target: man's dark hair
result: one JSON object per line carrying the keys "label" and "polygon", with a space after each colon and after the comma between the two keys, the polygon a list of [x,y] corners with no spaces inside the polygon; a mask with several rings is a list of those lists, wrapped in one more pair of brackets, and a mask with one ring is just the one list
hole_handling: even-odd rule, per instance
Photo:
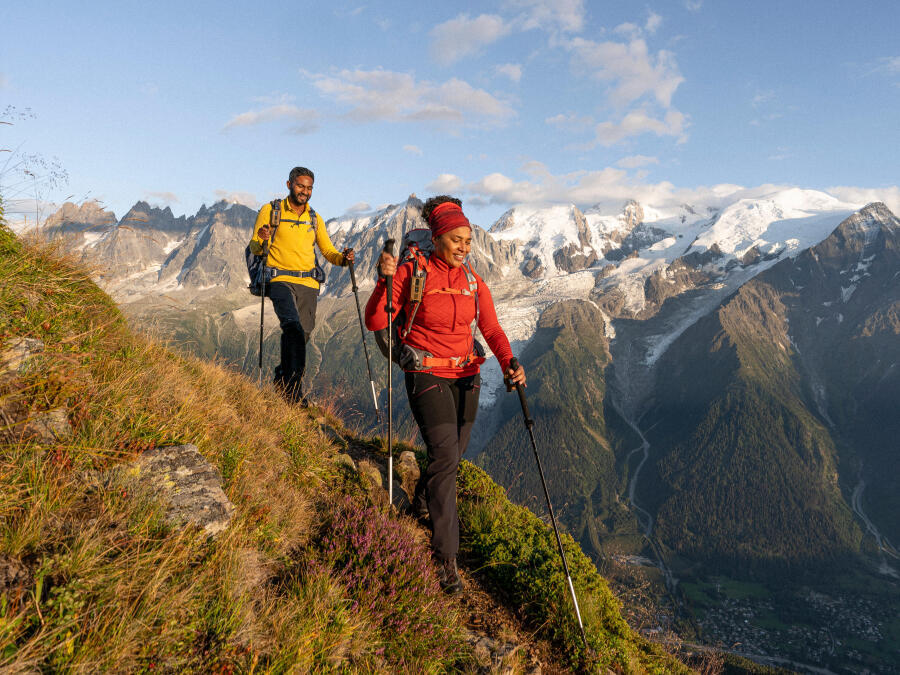
{"label": "man's dark hair", "polygon": [[297,177],[302,176],[307,176],[311,178],[314,183],[315,178],[313,171],[305,167],[298,166],[293,168],[290,172],[288,182],[293,183]]}
{"label": "man's dark hair", "polygon": [[433,210],[439,205],[443,203],[451,202],[461,207],[462,207],[462,202],[460,199],[446,195],[439,195],[428,199],[424,204],[422,210],[422,216],[427,222]]}

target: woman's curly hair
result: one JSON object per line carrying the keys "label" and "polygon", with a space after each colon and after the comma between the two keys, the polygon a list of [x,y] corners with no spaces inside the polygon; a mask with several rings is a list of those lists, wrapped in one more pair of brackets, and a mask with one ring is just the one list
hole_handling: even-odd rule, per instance
{"label": "woman's curly hair", "polygon": [[446,195],[440,195],[427,199],[425,202],[422,209],[422,216],[426,221],[429,221],[431,214],[436,207],[443,203],[451,202],[461,207],[462,207],[462,201],[458,198]]}

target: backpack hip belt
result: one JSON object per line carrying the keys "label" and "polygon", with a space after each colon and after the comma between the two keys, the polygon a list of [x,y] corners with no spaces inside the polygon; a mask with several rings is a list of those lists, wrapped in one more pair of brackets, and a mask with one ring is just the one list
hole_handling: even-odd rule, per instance
{"label": "backpack hip belt", "polygon": [[465,356],[443,357],[435,357],[430,352],[413,347],[406,343],[399,345],[397,362],[404,371],[428,371],[434,368],[457,368],[461,369],[469,366],[480,365],[486,361],[481,345],[476,341],[475,351]]}

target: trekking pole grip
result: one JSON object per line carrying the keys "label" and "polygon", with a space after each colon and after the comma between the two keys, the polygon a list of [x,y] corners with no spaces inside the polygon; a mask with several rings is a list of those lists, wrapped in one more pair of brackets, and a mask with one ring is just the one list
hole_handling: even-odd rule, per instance
{"label": "trekking pole grip", "polygon": [[[524,391],[524,387],[519,383],[513,385],[511,380],[507,379],[507,390],[511,391],[513,387],[516,389],[520,402],[523,413],[525,426],[530,429],[534,426],[534,421],[531,417],[529,411]],[[509,368],[516,370],[520,367],[517,358],[513,357],[509,363]]]}

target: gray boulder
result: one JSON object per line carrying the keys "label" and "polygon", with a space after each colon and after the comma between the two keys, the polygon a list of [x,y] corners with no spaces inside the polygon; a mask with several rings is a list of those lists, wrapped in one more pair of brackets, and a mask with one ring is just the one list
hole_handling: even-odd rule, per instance
{"label": "gray boulder", "polygon": [[199,526],[212,538],[226,530],[233,516],[234,507],[223,491],[219,471],[205,459],[194,444],[158,448],[144,452],[133,466],[132,475],[146,485],[167,504],[167,519],[174,524],[190,523]]}
{"label": "gray boulder", "polygon": [[42,443],[49,444],[69,440],[73,435],[73,429],[69,423],[66,408],[57,408],[35,414],[26,424],[24,428],[24,437],[29,438],[34,438]]}
{"label": "gray boulder", "polygon": [[19,337],[13,339],[0,348],[0,376],[14,375],[23,372],[27,366],[29,360],[35,355],[42,352],[44,348],[44,343],[37,339]]}

